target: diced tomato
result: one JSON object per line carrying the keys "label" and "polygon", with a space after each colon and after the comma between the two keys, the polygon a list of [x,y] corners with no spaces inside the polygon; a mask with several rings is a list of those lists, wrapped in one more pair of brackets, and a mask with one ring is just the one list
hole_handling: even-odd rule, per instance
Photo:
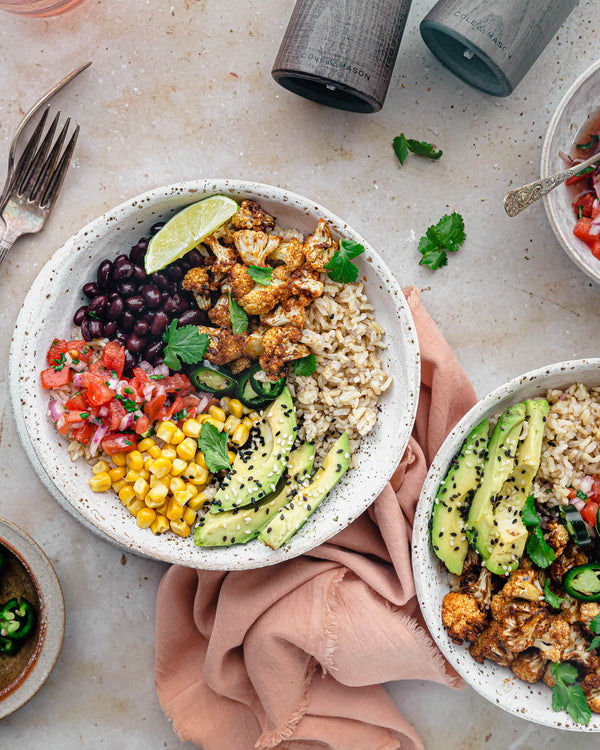
{"label": "diced tomato", "polygon": [[594,256],[595,257],[600,260],[600,238],[597,238],[595,242],[593,243],[588,243],[589,246],[591,251]]}
{"label": "diced tomato", "polygon": [[576,215],[579,219],[580,213],[579,209],[581,208],[581,217],[592,217],[592,207],[594,203],[595,196],[590,193],[588,193],[583,196],[573,203],[573,207]]}
{"label": "diced tomato", "polygon": [[67,351],[67,342],[64,340],[54,339],[50,348],[47,354],[47,360],[48,364],[53,365],[58,365],[65,360],[60,357]]}
{"label": "diced tomato", "polygon": [[122,403],[118,399],[113,399],[108,406],[109,410],[110,426],[110,431],[118,431],[120,423],[123,417],[125,417],[127,413]]}
{"label": "diced tomato", "polygon": [[87,412],[83,412],[71,410],[71,411],[62,412],[57,421],[57,428],[61,435],[67,434],[72,424],[81,423],[88,417],[82,416]]}
{"label": "diced tomato", "polygon": [[593,203],[591,210],[591,218],[594,219],[600,216],[600,200],[596,199]]}
{"label": "diced tomato", "polygon": [[105,366],[104,362],[100,359],[90,364],[89,369],[90,372],[100,378],[103,383],[105,383],[113,378],[111,371]]}
{"label": "diced tomato", "polygon": [[72,438],[77,441],[85,445],[89,443],[94,433],[95,433],[96,427],[88,422],[87,422],[80,427],[73,428],[72,433]]}
{"label": "diced tomato", "polygon": [[144,404],[143,410],[146,415],[151,423],[157,419],[163,405],[166,399],[166,394],[160,394]]}
{"label": "diced tomato", "polygon": [[183,396],[190,392],[193,388],[187,376],[179,373],[177,373],[171,376],[166,377],[159,382],[167,393],[176,393]]}
{"label": "diced tomato", "polygon": [[568,499],[570,500],[575,498],[577,494],[577,491],[573,488],[571,488],[568,495]]}
{"label": "diced tomato", "polygon": [[117,433],[108,435],[101,440],[101,446],[104,452],[108,455],[113,455],[120,452],[126,453],[135,450],[137,447],[137,436],[135,435]]}
{"label": "diced tomato", "polygon": [[581,516],[590,526],[594,527],[597,513],[600,506],[598,502],[592,500],[587,502],[584,508],[580,512]]}
{"label": "diced tomato", "polygon": [[71,371],[69,367],[64,366],[59,370],[55,370],[53,367],[43,370],[41,374],[42,385],[44,389],[49,389],[58,388],[67,384],[71,378]]}
{"label": "diced tomato", "polygon": [[82,372],[82,381],[87,390],[87,398],[90,404],[97,406],[109,403],[114,397],[114,392],[106,386],[100,377],[95,374],[87,372]]}
{"label": "diced tomato", "polygon": [[107,369],[115,372],[118,378],[122,377],[125,361],[125,349],[116,342],[110,341],[105,346],[102,353],[102,360]]}
{"label": "diced tomato", "polygon": [[167,413],[166,418],[169,419],[175,414],[179,412],[184,408],[185,404],[185,399],[181,396],[177,396],[173,401],[173,402]]}
{"label": "diced tomato", "polygon": [[78,392],[68,400],[64,403],[67,410],[73,410],[86,411],[88,405],[85,396],[82,392]]}
{"label": "diced tomato", "polygon": [[597,235],[590,234],[592,219],[585,216],[578,220],[573,231],[577,237],[587,243],[592,242],[599,240]]}
{"label": "diced tomato", "polygon": [[583,180],[589,179],[591,174],[593,170],[588,168],[584,173],[575,174],[575,175],[567,179],[565,182],[566,185],[572,185],[577,183]]}
{"label": "diced tomato", "polygon": [[597,499],[600,495],[600,477],[594,475],[592,489],[588,496],[589,499]]}
{"label": "diced tomato", "polygon": [[81,361],[88,363],[90,361],[93,355],[93,350],[85,340],[81,339],[82,340],[72,340],[67,343],[67,350],[73,359],[77,358]]}
{"label": "diced tomato", "polygon": [[135,430],[138,435],[142,435],[149,429],[150,423],[148,417],[142,414],[135,423]]}

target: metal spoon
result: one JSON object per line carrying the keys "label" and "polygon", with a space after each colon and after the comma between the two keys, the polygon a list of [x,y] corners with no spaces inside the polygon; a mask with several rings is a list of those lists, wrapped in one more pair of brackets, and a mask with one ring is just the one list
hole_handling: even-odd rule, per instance
{"label": "metal spoon", "polygon": [[589,159],[568,169],[550,176],[525,185],[512,190],[506,194],[503,201],[505,210],[509,217],[517,216],[519,213],[571,177],[577,174],[588,167],[600,162],[600,152]]}

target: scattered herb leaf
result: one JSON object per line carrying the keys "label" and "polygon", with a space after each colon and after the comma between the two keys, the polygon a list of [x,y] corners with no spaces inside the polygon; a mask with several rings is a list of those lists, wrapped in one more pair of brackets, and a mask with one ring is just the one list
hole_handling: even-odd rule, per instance
{"label": "scattered herb leaf", "polygon": [[171,419],[175,422],[179,422],[180,421],[188,418],[188,413],[186,409],[182,409],[174,414]]}
{"label": "scattered herb leaf", "polygon": [[149,375],[149,379],[154,380],[160,380],[164,379],[165,376],[164,375],[152,374],[154,375]]}
{"label": "scattered herb leaf", "polygon": [[84,420],[89,418],[90,417],[90,413],[88,412],[81,412],[80,415],[81,419]]}
{"label": "scattered herb leaf", "polygon": [[52,366],[52,369],[56,372],[57,372],[61,371],[64,367],[66,363],[66,357],[64,353],[61,353],[59,358],[58,359],[54,358],[53,360],[56,364]]}
{"label": "scattered herb leaf", "polygon": [[555,559],[555,554],[553,549],[545,541],[541,527],[537,525],[527,540],[526,549],[527,553],[534,564],[543,569],[547,568]]}
{"label": "scattered herb leaf", "polygon": [[252,280],[259,284],[264,286],[268,286],[271,282],[271,278],[273,273],[273,268],[269,267],[265,267],[250,265],[248,268],[248,273]]}
{"label": "scattered herb leaf", "polygon": [[597,134],[590,134],[590,140],[586,143],[576,144],[576,148],[580,150],[588,150],[592,149],[596,145],[597,145],[600,140],[600,136]]}
{"label": "scattered herb leaf", "polygon": [[403,133],[393,140],[393,149],[402,165],[407,157],[409,151],[417,155],[424,156],[430,159],[435,160],[439,159],[443,153],[441,150],[436,150],[435,146],[428,142],[411,139],[406,138]]}
{"label": "scattered herb leaf", "polygon": [[245,311],[233,298],[229,293],[229,308],[230,318],[232,325],[232,330],[234,334],[244,333],[247,329],[248,325],[248,317]]}
{"label": "scattered herb leaf", "polygon": [[556,609],[560,609],[562,603],[566,600],[556,595],[551,591],[549,587],[549,582],[547,578],[544,585],[544,597],[546,602],[552,607]]}
{"label": "scattered herb leaf", "polygon": [[578,676],[577,670],[572,664],[557,662],[552,667],[551,672],[556,684],[552,688],[552,707],[554,711],[566,710],[576,723],[587,725],[591,718],[591,711],[588,705],[581,684],[573,684]]}
{"label": "scattered herb leaf", "polygon": [[329,277],[334,281],[340,283],[351,283],[355,282],[358,276],[358,267],[351,260],[364,252],[364,248],[361,244],[349,239],[342,239],[339,244],[339,248],[333,255],[331,259],[325,266]]}
{"label": "scattered herb leaf", "polygon": [[525,502],[521,514],[522,521],[526,527],[532,527],[540,524],[540,520],[535,508],[534,499],[534,495],[529,495]]}
{"label": "scattered herb leaf", "polygon": [[447,258],[446,251],[453,252],[457,251],[465,240],[464,222],[460,214],[455,212],[443,216],[437,224],[431,226],[426,230],[426,234],[420,239],[418,247],[419,251],[423,256],[419,264],[427,266],[434,270],[447,264]]}
{"label": "scattered herb leaf", "polygon": [[293,374],[297,376],[310,376],[316,369],[316,357],[314,353],[312,353],[304,357],[295,360]]}
{"label": "scattered herb leaf", "polygon": [[576,497],[582,500],[587,501],[589,496],[579,489],[576,492]]}
{"label": "scattered herb leaf", "polygon": [[172,370],[178,371],[181,367],[181,361],[187,364],[193,364],[202,360],[208,348],[210,341],[208,334],[200,333],[196,326],[190,325],[177,328],[178,320],[174,319],[163,335],[163,340],[166,344],[163,355],[165,364]]}
{"label": "scattered herb leaf", "polygon": [[404,162],[408,155],[408,145],[406,137],[402,133],[401,135],[393,139],[393,149],[402,166]]}
{"label": "scattered herb leaf", "polygon": [[600,647],[600,614],[598,614],[589,622],[589,628],[593,633],[597,634],[593,639],[590,644],[590,645],[586,651],[594,650]]}
{"label": "scattered herb leaf", "polygon": [[206,422],[202,426],[201,434],[198,443],[200,449],[203,453],[206,464],[210,472],[215,473],[223,469],[229,470],[230,466],[227,451],[227,432],[220,432],[212,423]]}
{"label": "scattered herb leaf", "polygon": [[116,393],[115,399],[121,401],[127,413],[135,411],[138,409],[138,405],[135,401],[124,396]]}

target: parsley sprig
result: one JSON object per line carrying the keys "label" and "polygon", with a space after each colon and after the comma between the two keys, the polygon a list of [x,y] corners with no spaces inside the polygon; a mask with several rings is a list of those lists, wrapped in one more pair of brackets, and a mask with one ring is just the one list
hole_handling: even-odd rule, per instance
{"label": "parsley sprig", "polygon": [[578,677],[577,669],[571,664],[557,661],[552,667],[551,672],[556,684],[552,688],[552,707],[554,711],[566,710],[576,723],[587,725],[591,718],[591,711],[588,705],[581,684],[574,684]]}
{"label": "parsley sprig", "polygon": [[329,277],[334,281],[340,283],[352,283],[356,281],[358,276],[358,267],[352,261],[352,259],[363,253],[365,249],[361,244],[349,239],[342,239],[339,244],[339,249],[335,252],[330,260],[325,266]]}
{"label": "parsley sprig", "polygon": [[451,252],[457,251],[466,239],[463,217],[459,214],[454,212],[442,217],[437,224],[430,226],[426,231],[425,235],[420,239],[418,248],[423,257],[418,263],[435,270],[446,265],[448,260],[446,251]]}
{"label": "parsley sprig", "polygon": [[530,495],[525,502],[524,506],[521,513],[522,521],[527,528],[531,532],[527,541],[526,548],[526,552],[534,564],[543,569],[547,568],[555,559],[555,552],[547,543],[544,537],[540,524],[540,520],[535,508],[533,495]]}
{"label": "parsley sprig", "polygon": [[188,364],[193,364],[202,360],[208,348],[210,341],[209,337],[206,333],[201,334],[196,326],[190,325],[177,328],[178,319],[174,319],[163,335],[163,340],[166,344],[163,355],[165,364],[172,370],[178,371],[181,367],[181,362]]}
{"label": "parsley sprig", "polygon": [[229,470],[230,466],[227,451],[227,446],[228,432],[220,432],[215,426],[206,421],[202,426],[201,434],[197,444],[203,453],[206,464],[212,474],[224,469]]}
{"label": "parsley sprig", "polygon": [[436,150],[435,146],[428,142],[411,139],[406,138],[403,133],[393,139],[393,149],[402,166],[408,155],[409,151],[417,155],[423,156],[433,160],[439,159],[443,154],[442,150]]}

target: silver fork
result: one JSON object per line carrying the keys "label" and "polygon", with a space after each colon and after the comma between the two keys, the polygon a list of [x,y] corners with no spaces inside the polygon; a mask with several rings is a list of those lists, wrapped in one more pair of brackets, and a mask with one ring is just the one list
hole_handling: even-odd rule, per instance
{"label": "silver fork", "polygon": [[0,266],[4,261],[5,257],[17,238],[24,234],[40,232],[57,198],[71,160],[79,132],[78,124],[67,145],[63,151],[63,146],[70,124],[70,118],[67,119],[56,141],[52,144],[61,113],[58,112],[40,143],[50,108],[47,107],[26,146],[14,171],[9,193],[1,215],[6,227],[4,235],[0,242]]}

